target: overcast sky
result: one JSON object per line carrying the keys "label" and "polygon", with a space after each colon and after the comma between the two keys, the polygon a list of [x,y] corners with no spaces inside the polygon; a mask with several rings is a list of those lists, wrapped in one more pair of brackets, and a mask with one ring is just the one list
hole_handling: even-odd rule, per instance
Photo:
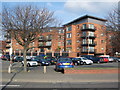
{"label": "overcast sky", "polygon": [[14,8],[15,6],[20,5],[22,6],[27,4],[31,4],[38,7],[43,7],[43,6],[48,8],[50,10],[55,12],[55,16],[62,21],[62,25],[67,23],[75,19],[87,14],[90,15],[102,18],[105,18],[107,16],[108,12],[109,12],[115,7],[118,5],[118,1],[120,0],[99,0],[101,1],[95,0],[5,0],[5,1],[3,0],[1,5],[4,6],[5,6],[9,8]]}

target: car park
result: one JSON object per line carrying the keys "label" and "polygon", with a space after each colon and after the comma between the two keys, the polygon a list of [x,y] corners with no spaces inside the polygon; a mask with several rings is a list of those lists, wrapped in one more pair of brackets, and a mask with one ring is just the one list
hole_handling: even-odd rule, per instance
{"label": "car park", "polygon": [[55,64],[55,69],[56,71],[63,70],[65,69],[63,68],[73,68],[74,66],[74,65],[71,59],[69,58],[59,58],[57,61],[56,66]]}
{"label": "car park", "polygon": [[77,57],[75,58],[80,58],[83,62],[83,63],[88,65],[89,63],[89,65],[93,64],[93,61],[84,57]]}
{"label": "car park", "polygon": [[[30,59],[27,60],[27,65],[28,67],[33,66],[38,66],[38,62]],[[23,61],[21,63],[24,67],[24,61]]]}
{"label": "car park", "polygon": [[72,61],[74,65],[83,65],[85,63],[80,59],[82,58],[70,58]]}

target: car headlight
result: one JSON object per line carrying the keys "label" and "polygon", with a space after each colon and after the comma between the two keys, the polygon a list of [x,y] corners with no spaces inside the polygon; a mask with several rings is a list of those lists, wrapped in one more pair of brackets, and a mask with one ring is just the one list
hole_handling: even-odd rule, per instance
{"label": "car headlight", "polygon": [[44,63],[46,62],[41,62]]}

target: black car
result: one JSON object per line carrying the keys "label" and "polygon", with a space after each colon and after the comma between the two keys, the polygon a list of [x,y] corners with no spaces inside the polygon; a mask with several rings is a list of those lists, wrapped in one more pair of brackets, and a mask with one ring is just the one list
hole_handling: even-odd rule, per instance
{"label": "black car", "polygon": [[57,59],[53,57],[48,57],[47,59],[50,63],[51,65],[55,65],[57,61]]}
{"label": "black car", "polygon": [[17,56],[16,58],[15,56],[14,62],[21,62],[25,59],[23,57]]}
{"label": "black car", "polygon": [[72,61],[74,65],[83,65],[85,63],[79,58],[70,58]]}
{"label": "black car", "polygon": [[101,58],[100,57],[96,57],[92,55],[81,55],[82,57],[86,57],[88,59],[92,60],[94,64],[95,63],[101,63]]}

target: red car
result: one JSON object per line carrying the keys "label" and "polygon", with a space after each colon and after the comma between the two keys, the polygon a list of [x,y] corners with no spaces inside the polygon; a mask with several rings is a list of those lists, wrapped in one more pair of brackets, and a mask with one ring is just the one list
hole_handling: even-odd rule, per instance
{"label": "red car", "polygon": [[100,57],[100,62],[107,62],[105,63],[109,62],[109,59],[107,57]]}

